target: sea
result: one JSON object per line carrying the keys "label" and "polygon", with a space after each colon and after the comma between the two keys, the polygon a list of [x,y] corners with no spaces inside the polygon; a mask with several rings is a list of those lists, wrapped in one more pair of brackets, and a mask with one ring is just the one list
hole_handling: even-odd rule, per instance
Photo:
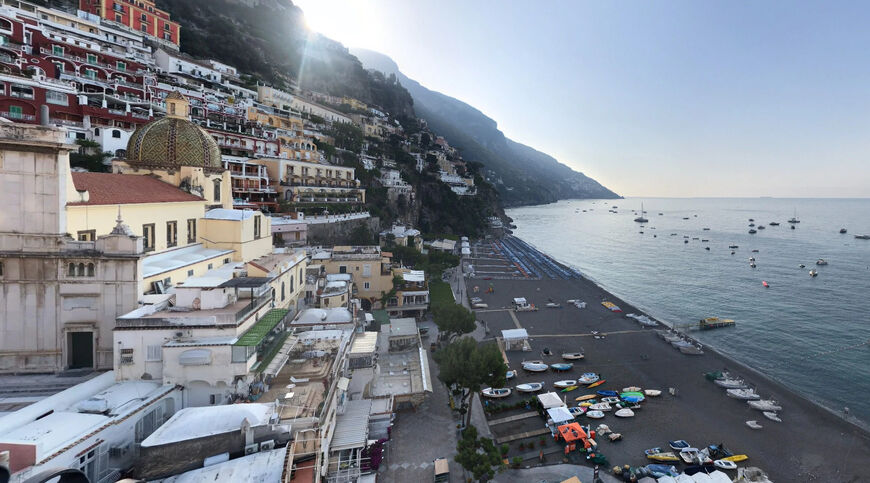
{"label": "sea", "polygon": [[[855,239],[854,234],[870,234],[870,199],[680,198],[635,198],[615,200],[566,200],[554,204],[523,207],[507,210],[516,225],[515,235],[559,261],[573,267],[599,285],[668,325],[690,324],[710,315],[736,320],[736,327],[692,333],[697,340],[789,386],[795,391],[867,428],[870,424],[870,298],[870,240]],[[643,205],[649,223],[634,222]],[[750,219],[766,228],[749,234]],[[795,216],[800,220],[793,230],[787,220]],[[809,276],[810,269],[817,269],[818,277]],[[750,267],[750,257],[755,259],[756,268]],[[816,265],[822,258],[828,265]]]}

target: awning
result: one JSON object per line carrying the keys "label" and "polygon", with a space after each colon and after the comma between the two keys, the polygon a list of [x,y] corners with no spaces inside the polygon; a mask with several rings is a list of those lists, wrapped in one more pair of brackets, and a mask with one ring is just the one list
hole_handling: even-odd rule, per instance
{"label": "awning", "polygon": [[550,419],[556,424],[573,421],[575,418],[566,407],[561,406],[548,409],[547,412]]}
{"label": "awning", "polygon": [[503,339],[508,340],[520,340],[528,338],[528,334],[526,329],[509,329],[507,330],[502,330],[502,335]]}
{"label": "awning", "polygon": [[554,392],[550,392],[536,396],[542,405],[544,409],[565,406],[565,405],[559,395]]}
{"label": "awning", "polygon": [[247,331],[239,339],[234,345],[239,346],[257,346],[274,327],[284,319],[288,312],[286,309],[272,309],[264,315]]}

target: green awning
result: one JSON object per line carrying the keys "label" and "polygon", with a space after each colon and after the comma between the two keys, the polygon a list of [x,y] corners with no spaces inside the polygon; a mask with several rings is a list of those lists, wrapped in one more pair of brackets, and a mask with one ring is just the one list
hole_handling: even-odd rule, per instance
{"label": "green awning", "polygon": [[268,312],[235,342],[234,346],[257,346],[264,338],[276,325],[282,321],[289,311],[286,309],[273,309]]}

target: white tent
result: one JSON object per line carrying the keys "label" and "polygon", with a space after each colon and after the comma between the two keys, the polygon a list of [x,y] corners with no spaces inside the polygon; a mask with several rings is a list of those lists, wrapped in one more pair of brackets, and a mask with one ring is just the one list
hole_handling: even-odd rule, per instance
{"label": "white tent", "polygon": [[547,409],[559,407],[564,407],[565,405],[562,400],[557,393],[553,392],[549,392],[537,396],[538,400],[542,405],[544,409]]}
{"label": "white tent", "polygon": [[575,418],[566,407],[562,406],[548,409],[547,411],[549,418],[557,425],[564,423],[573,422]]}

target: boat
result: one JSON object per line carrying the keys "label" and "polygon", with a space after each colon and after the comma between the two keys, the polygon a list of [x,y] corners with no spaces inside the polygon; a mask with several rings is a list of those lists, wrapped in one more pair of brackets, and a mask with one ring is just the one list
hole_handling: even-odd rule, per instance
{"label": "boat", "polygon": [[608,397],[602,397],[601,402],[605,403],[616,404],[620,402],[621,400],[617,397],[610,396]]}
{"label": "boat", "polygon": [[579,406],[588,408],[590,406],[596,403],[596,400],[594,399],[590,399],[592,400],[585,401],[580,403]]}
{"label": "boat", "polygon": [[580,386],[574,385],[570,386],[569,386],[561,390],[560,392],[570,392],[577,389]]}
{"label": "boat", "polygon": [[786,221],[789,223],[793,225],[801,222],[800,221],[797,217],[796,214],[796,210],[795,208],[794,215],[794,216],[788,220]]}
{"label": "boat", "polygon": [[749,218],[748,220],[749,222],[753,222],[755,221],[754,218]]}
{"label": "boat", "polygon": [[682,459],[684,463],[689,464],[696,464],[699,460],[700,462],[699,451],[697,448],[688,447],[686,448],[682,448],[678,454],[681,460]]}
{"label": "boat", "polygon": [[683,440],[673,440],[668,443],[670,448],[676,451],[680,451],[683,449],[691,447],[691,446],[687,441]]}
{"label": "boat", "polygon": [[828,262],[824,259],[819,259],[816,261],[816,265],[821,266],[828,265]]}
{"label": "boat", "polygon": [[736,249],[740,247],[737,245],[729,245],[728,248],[731,249]]}
{"label": "boat", "polygon": [[776,422],[782,422],[781,418],[779,418],[778,414],[775,412],[765,411],[761,413],[766,417],[766,418]]}
{"label": "boat", "polygon": [[532,372],[543,372],[548,370],[549,366],[541,361],[528,361],[522,363],[522,368],[527,371]]}
{"label": "boat", "polygon": [[771,399],[767,400],[750,400],[746,402],[751,407],[758,410],[765,411],[778,411],[782,409],[782,408],[777,401]]}
{"label": "boat", "polygon": [[762,285],[766,288],[769,288],[769,283],[766,281],[762,281]]}
{"label": "boat", "polygon": [[563,353],[562,352],[561,357],[566,360],[579,360],[585,358],[584,354],[581,350],[580,352]]}
{"label": "boat", "polygon": [[841,228],[839,231],[840,234],[845,234],[847,233],[847,229],[845,228]]}
{"label": "boat", "polygon": [[810,277],[816,277],[818,274],[817,270],[813,269],[812,268],[809,272]]}
{"label": "boat", "polygon": [[713,462],[715,467],[725,470],[735,470],[737,467],[736,463],[732,461],[719,459]]}
{"label": "boat", "polygon": [[630,386],[622,389],[622,392],[639,392],[643,389],[637,386]]}
{"label": "boat", "polygon": [[506,372],[506,379],[508,379],[508,380],[513,378],[516,377],[517,373],[517,371],[515,370],[510,370]]}
{"label": "boat", "polygon": [[795,225],[791,225],[790,229],[791,228],[793,230],[795,230]]}
{"label": "boat", "polygon": [[557,381],[553,383],[554,387],[559,388],[566,388],[570,386],[573,386],[577,384],[577,381],[572,379],[573,380],[563,380]]}
{"label": "boat", "polygon": [[732,378],[725,378],[723,379],[719,379],[712,381],[718,386],[727,389],[742,389],[747,387],[742,379]]}
{"label": "boat", "polygon": [[614,412],[614,416],[624,418],[632,417],[636,414],[630,409],[626,408],[622,409],[617,410],[619,411]]}
{"label": "boat", "polygon": [[741,462],[746,460],[750,458],[747,455],[743,454],[739,454],[735,455],[732,455],[721,458],[723,460],[729,461],[737,463],[737,462]]}
{"label": "boat", "polygon": [[516,390],[519,392],[526,392],[524,393],[536,392],[540,390],[544,387],[544,382],[534,382],[532,383],[528,383],[522,384],[515,386]]}
{"label": "boat", "polygon": [[590,406],[589,405],[589,410],[597,411],[601,411],[608,412],[612,410],[612,406],[610,404],[606,403],[597,403]]}
{"label": "boat", "polygon": [[749,265],[751,268],[756,268],[756,264],[753,260],[753,262],[750,262]]}
{"label": "boat", "polygon": [[703,355],[703,350],[699,346],[692,345],[688,346],[683,346],[679,347],[680,353],[687,355]]}
{"label": "boat", "polygon": [[586,417],[594,419],[599,419],[604,418],[605,415],[604,412],[595,410],[590,410],[592,411],[586,411],[585,413]]}
{"label": "boat", "polygon": [[748,420],[750,421],[746,421],[746,424],[749,428],[754,429],[762,429],[763,426],[759,424],[756,420]]}
{"label": "boat", "polygon": [[585,394],[587,395],[580,396],[576,398],[575,397],[575,401],[585,401],[597,398],[598,396],[595,394]]}
{"label": "boat", "polygon": [[555,364],[550,364],[550,368],[554,370],[555,371],[567,371],[573,368],[573,363],[553,363]]}
{"label": "boat", "polygon": [[854,238],[859,239],[866,240],[870,240],[870,235],[854,235]]}
{"label": "boat", "polygon": [[630,403],[635,403],[633,404],[639,403],[645,400],[645,397],[642,392],[624,392],[620,394],[620,398],[624,401]]}
{"label": "boat", "polygon": [[780,224],[781,223],[777,222],[773,221],[775,222],[770,222],[769,225],[772,226],[779,226]]}
{"label": "boat", "polygon": [[548,308],[561,308],[561,304],[556,302],[549,302],[544,305]]}
{"label": "boat", "polygon": [[652,477],[657,478],[659,483],[672,483],[677,480],[672,479],[679,474],[679,471],[673,465],[653,464],[649,464],[643,467],[646,472]]}
{"label": "boat", "polygon": [[763,225],[760,225],[756,228],[759,230],[763,230],[767,228]]}
{"label": "boat", "polygon": [[755,227],[756,225],[753,223],[751,223],[747,226],[751,227]]}
{"label": "boat", "polygon": [[597,391],[597,394],[602,397],[618,397],[618,393],[616,391],[608,390],[601,390]]}
{"label": "boat", "polygon": [[644,212],[643,207],[643,203],[642,203],[640,215],[634,219],[635,222],[642,223],[647,223],[649,220],[642,215],[646,212]]}
{"label": "boat", "polygon": [[733,398],[743,400],[754,400],[762,398],[752,389],[729,389],[726,391],[726,395]]}
{"label": "boat", "polygon": [[751,229],[747,232],[750,234],[754,234],[758,232],[754,229]]}
{"label": "boat", "polygon": [[581,407],[577,406],[579,407],[569,407],[568,409],[569,411],[575,418],[587,412],[587,408],[585,407]]}
{"label": "boat", "polygon": [[481,392],[484,397],[493,398],[504,398],[510,395],[512,391],[508,388],[484,388]]}
{"label": "boat", "polygon": [[680,458],[676,456],[676,454],[672,452],[664,452],[658,447],[645,450],[646,457],[651,460],[656,461],[680,461]]}
{"label": "boat", "polygon": [[661,390],[653,389],[647,389],[643,391],[646,396],[653,397],[657,397],[661,395]]}
{"label": "boat", "polygon": [[591,373],[584,373],[578,378],[577,382],[583,384],[591,384],[596,382],[600,380],[600,376],[598,374],[589,372]]}

